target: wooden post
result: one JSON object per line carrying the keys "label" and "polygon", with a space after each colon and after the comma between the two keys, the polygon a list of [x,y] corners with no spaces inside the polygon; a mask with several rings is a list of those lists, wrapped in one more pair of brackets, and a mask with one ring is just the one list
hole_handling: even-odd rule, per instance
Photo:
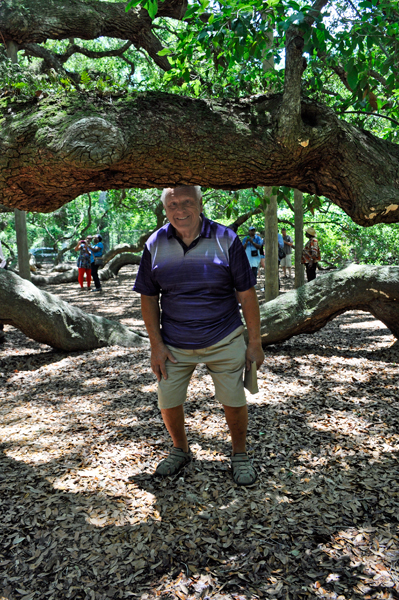
{"label": "wooden post", "polygon": [[[265,302],[275,299],[279,294],[278,283],[278,241],[277,202],[276,196],[270,196],[270,202],[265,209],[265,240],[264,244],[265,250]],[[264,188],[265,196],[269,196],[271,192],[271,187]]]}
{"label": "wooden post", "polygon": [[[18,265],[19,274],[23,279],[31,280],[30,271],[26,220],[26,213],[17,209],[14,210],[15,222],[15,227],[17,243]],[[14,63],[18,63],[18,45],[13,41],[7,41],[6,44],[8,58]]]}
{"label": "wooden post", "polygon": [[299,288],[305,284],[304,266],[301,264],[301,260],[303,248],[303,193],[295,188],[294,190],[294,204],[295,226],[295,288]]}

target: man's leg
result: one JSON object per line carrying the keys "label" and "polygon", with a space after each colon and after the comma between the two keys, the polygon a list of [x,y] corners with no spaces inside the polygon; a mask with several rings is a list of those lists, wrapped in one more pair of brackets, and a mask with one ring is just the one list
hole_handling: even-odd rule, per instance
{"label": "man's leg", "polygon": [[252,267],[252,270],[254,274],[256,280],[257,282],[257,277],[258,267]]}
{"label": "man's leg", "polygon": [[227,424],[230,431],[232,443],[232,452],[233,456],[238,453],[246,453],[246,439],[248,423],[248,414],[247,405],[239,407],[234,407],[223,405]]}
{"label": "man's leg", "polygon": [[182,405],[176,407],[167,409],[161,409],[161,412],[164,423],[172,439],[175,448],[179,448],[185,452],[188,452],[188,442],[185,427],[184,409]]}
{"label": "man's leg", "polygon": [[177,363],[166,361],[166,368],[168,376],[166,380],[162,378],[158,385],[158,403],[165,426],[172,439],[173,444],[173,448],[167,457],[160,462],[156,468],[155,475],[161,476],[174,475],[178,473],[191,459],[191,455],[185,430],[184,417],[184,402],[186,397],[189,381],[197,363],[196,358],[193,352],[183,350],[168,346],[178,361]]}

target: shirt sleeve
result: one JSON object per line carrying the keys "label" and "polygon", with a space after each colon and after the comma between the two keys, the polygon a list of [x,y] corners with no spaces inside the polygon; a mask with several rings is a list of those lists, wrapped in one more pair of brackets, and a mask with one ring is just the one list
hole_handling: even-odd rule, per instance
{"label": "shirt sleeve", "polygon": [[231,275],[235,289],[240,292],[245,291],[255,286],[256,280],[251,268],[243,246],[238,237],[236,237],[229,249],[229,262]]}
{"label": "shirt sleeve", "polygon": [[141,294],[149,296],[158,296],[161,290],[159,285],[152,276],[151,255],[147,247],[145,245],[142,257],[140,263],[133,290]]}

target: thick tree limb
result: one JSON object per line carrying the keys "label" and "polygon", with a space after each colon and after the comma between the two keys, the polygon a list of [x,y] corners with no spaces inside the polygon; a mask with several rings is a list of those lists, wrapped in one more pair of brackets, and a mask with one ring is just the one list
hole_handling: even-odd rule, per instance
{"label": "thick tree limb", "polygon": [[9,271],[0,270],[0,323],[14,325],[30,338],[58,349],[68,351],[88,350],[106,346],[118,345],[126,347],[142,346],[148,343],[145,339],[117,322],[104,318],[89,314],[44,291],[40,291],[36,286]]}
{"label": "thick tree limb", "polygon": [[222,189],[239,189],[259,186],[285,185],[313,194],[324,195],[339,206],[357,223],[366,226],[381,222],[397,222],[399,218],[399,146],[339,120],[335,113],[323,104],[304,99],[301,104],[301,124],[304,140],[290,140],[284,145],[278,142],[277,124],[282,95],[259,96],[252,99],[209,101],[153,92],[137,94],[133,97],[115,97],[112,101],[83,93],[44,98],[26,103],[16,101],[1,112],[2,126],[0,133],[0,201],[3,205],[33,211],[50,212],[86,191],[136,187],[145,188],[184,184],[195,184]]}
{"label": "thick tree limb", "polygon": [[[50,39],[58,40],[71,38],[90,39],[95,39],[101,36],[107,36],[123,40],[129,40],[138,48],[142,48],[147,51],[156,64],[164,70],[170,70],[170,64],[166,57],[158,57],[158,52],[162,49],[162,45],[152,31],[152,22],[146,10],[139,6],[125,13],[126,2],[103,2],[95,0],[78,1],[72,0],[14,0],[3,0],[0,4],[0,29],[5,40],[12,40],[20,45],[34,43],[38,44]],[[187,4],[186,0],[166,0],[159,4],[159,10],[158,15],[177,19],[181,19],[185,12]]]}
{"label": "thick tree limb", "polygon": [[261,305],[261,326],[262,344],[269,345],[286,340],[296,335],[318,331],[328,322],[337,316],[347,311],[357,309],[370,313],[385,324],[396,338],[399,338],[399,267],[355,265],[353,264],[344,269],[320,276],[314,281],[283,295],[270,302]]}

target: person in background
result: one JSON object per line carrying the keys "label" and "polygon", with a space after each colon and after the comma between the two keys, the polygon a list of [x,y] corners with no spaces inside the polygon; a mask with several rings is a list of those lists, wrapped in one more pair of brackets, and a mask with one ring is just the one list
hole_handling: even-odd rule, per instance
{"label": "person in background", "polygon": [[[0,268],[5,269],[7,269],[7,262],[4,256],[2,249],[1,240],[0,242]],[[0,343],[4,341],[5,339],[4,329],[4,325],[0,323]]]}
{"label": "person in background", "polygon": [[316,278],[316,272],[317,264],[321,258],[319,246],[316,237],[316,232],[314,228],[311,227],[306,230],[305,234],[308,239],[308,241],[305,246],[302,253],[301,263],[305,265],[308,283]]}
{"label": "person in background", "polygon": [[93,239],[90,248],[92,251],[91,273],[95,285],[95,289],[94,291],[98,292],[102,291],[101,283],[98,274],[98,269],[102,267],[103,265],[102,257],[104,249],[104,246],[102,242],[102,236],[98,233]]}
{"label": "person in background", "polygon": [[81,290],[83,290],[84,276],[86,273],[87,284],[87,288],[90,292],[91,276],[91,259],[92,253],[86,240],[81,239],[77,244],[74,250],[80,253],[77,260],[78,272],[78,280]]}
{"label": "person in background", "polygon": [[292,248],[294,247],[293,240],[291,236],[287,235],[285,227],[281,231],[284,243],[284,251],[286,256],[281,260],[281,264],[283,272],[284,277],[286,277],[286,269],[288,269],[288,278],[291,278],[292,258],[291,256],[292,252]]}
{"label": "person in background", "polygon": [[256,235],[254,226],[249,226],[249,235],[243,239],[243,245],[251,268],[255,276],[256,280],[259,266],[261,261],[261,250],[263,245],[263,241],[261,237]]}

